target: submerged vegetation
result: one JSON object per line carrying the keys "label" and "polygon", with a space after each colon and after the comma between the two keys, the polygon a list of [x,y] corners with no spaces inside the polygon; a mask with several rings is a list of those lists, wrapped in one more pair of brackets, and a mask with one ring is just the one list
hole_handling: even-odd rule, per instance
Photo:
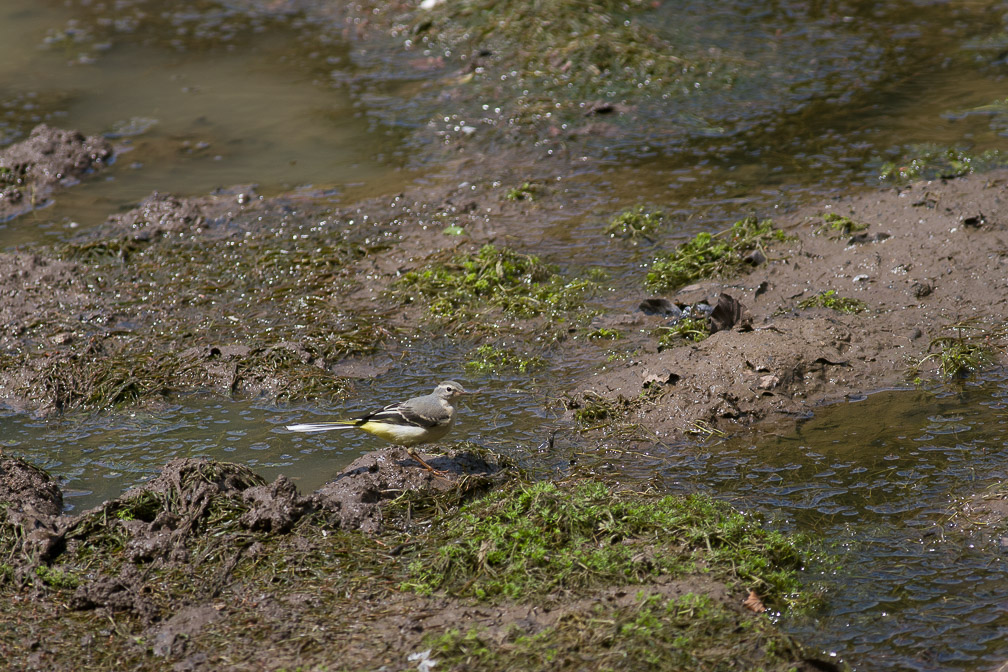
{"label": "submerged vegetation", "polygon": [[522,373],[527,373],[546,367],[546,361],[542,356],[521,354],[511,349],[485,344],[480,346],[470,353],[465,364],[467,371],[482,374],[497,374],[507,371]]}
{"label": "submerged vegetation", "polygon": [[772,220],[759,221],[754,215],[737,222],[728,230],[714,234],[703,232],[696,235],[693,239],[682,244],[673,252],[660,257],[653,262],[646,276],[645,285],[652,292],[667,292],[700,279],[718,276],[726,276],[736,272],[756,260],[755,253],[765,258],[764,247],[774,241],[781,241],[786,238],[785,234],[774,226]]}
{"label": "submerged vegetation", "polygon": [[[641,100],[651,96],[660,101],[662,94],[677,90],[679,81],[701,77],[711,87],[728,87],[733,77],[727,57],[714,58],[699,49],[687,55],[641,19],[654,5],[643,0],[604,0],[586,5],[575,0],[544,0],[536,3],[498,2],[491,0],[466,0],[456,4],[442,3],[419,15],[412,30],[419,42],[436,52],[473,53],[481,51],[494,54],[472,76],[498,91],[497,100],[514,100],[513,114],[532,115],[549,112],[566,116],[583,116],[586,103],[604,91],[606,98],[618,100]],[[501,58],[508,59],[501,65],[505,76],[498,76],[492,65]],[[519,95],[505,95],[501,89],[512,90]]]}
{"label": "submerged vegetation", "polygon": [[653,242],[653,237],[664,227],[666,220],[662,211],[649,209],[642,205],[638,205],[634,208],[625,211],[614,217],[605,229],[605,233],[612,238],[619,238],[636,243],[640,239]]}
{"label": "submerged vegetation", "polygon": [[945,147],[929,144],[911,146],[904,157],[900,161],[883,163],[879,173],[880,180],[887,181],[909,182],[920,179],[926,179],[959,177],[975,172],[988,170],[1004,166],[1008,163],[998,150],[987,150],[977,154],[965,149]]}

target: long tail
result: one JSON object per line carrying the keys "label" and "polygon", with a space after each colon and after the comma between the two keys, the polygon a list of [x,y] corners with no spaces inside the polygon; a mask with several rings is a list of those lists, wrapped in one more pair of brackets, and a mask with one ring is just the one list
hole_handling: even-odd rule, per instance
{"label": "long tail", "polygon": [[335,422],[328,422],[301,424],[297,424],[286,426],[287,431],[311,433],[328,431],[333,430],[341,430],[354,428],[355,422],[333,421]]}

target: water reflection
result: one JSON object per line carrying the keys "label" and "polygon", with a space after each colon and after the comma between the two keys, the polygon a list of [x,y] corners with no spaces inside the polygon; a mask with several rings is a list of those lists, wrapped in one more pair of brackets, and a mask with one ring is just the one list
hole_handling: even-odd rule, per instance
{"label": "water reflection", "polygon": [[[700,485],[744,508],[762,510],[780,526],[808,531],[838,544],[839,568],[823,578],[828,589],[829,609],[814,621],[787,624],[806,641],[840,654],[860,669],[949,670],[992,666],[1008,657],[1008,577],[995,531],[960,532],[952,521],[957,501],[1008,477],[1008,444],[1004,408],[1008,385],[1003,378],[965,388],[962,394],[937,395],[921,391],[883,392],[858,402],[844,403],[821,409],[814,418],[764,434],[756,441],[727,442],[708,458],[705,471],[689,475]],[[673,470],[666,478],[680,478]]]}

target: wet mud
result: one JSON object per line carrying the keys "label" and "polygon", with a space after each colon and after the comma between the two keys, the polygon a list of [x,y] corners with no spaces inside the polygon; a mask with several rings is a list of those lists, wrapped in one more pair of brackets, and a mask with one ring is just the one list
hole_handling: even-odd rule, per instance
{"label": "wet mud", "polygon": [[[819,405],[884,389],[912,386],[916,381],[940,379],[937,355],[946,339],[967,341],[973,332],[990,347],[988,365],[1005,362],[1003,325],[1008,317],[1006,285],[1008,225],[1002,201],[1008,175],[998,172],[961,179],[927,182],[822,203],[777,220],[790,239],[767,249],[767,262],[738,277],[684,287],[667,298],[682,307],[704,302],[715,307],[720,296],[731,296],[745,308],[747,319],[698,343],[657,350],[653,343],[639,340],[643,353],[626,366],[595,375],[580,385],[571,405],[575,411],[601,397],[613,403],[649,399],[634,405],[630,417],[662,436],[677,437],[699,425],[734,432],[772,416],[807,416]],[[668,321],[652,311],[639,310],[609,319],[647,334]],[[825,292],[864,302],[855,312],[799,305]],[[833,213],[857,223],[858,232],[831,229],[823,216]]]}
{"label": "wet mud", "polygon": [[86,136],[76,131],[56,128],[43,124],[33,128],[28,138],[0,151],[0,221],[7,220],[48,204],[54,193],[78,183],[88,176],[104,169],[114,158],[113,146],[101,136]]}

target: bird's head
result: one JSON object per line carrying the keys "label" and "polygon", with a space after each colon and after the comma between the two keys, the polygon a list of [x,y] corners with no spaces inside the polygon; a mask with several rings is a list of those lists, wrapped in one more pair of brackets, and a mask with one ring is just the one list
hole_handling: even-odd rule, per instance
{"label": "bird's head", "polygon": [[449,380],[440,383],[437,387],[434,392],[435,395],[444,399],[449,400],[461,395],[467,394],[466,390],[457,382]]}

